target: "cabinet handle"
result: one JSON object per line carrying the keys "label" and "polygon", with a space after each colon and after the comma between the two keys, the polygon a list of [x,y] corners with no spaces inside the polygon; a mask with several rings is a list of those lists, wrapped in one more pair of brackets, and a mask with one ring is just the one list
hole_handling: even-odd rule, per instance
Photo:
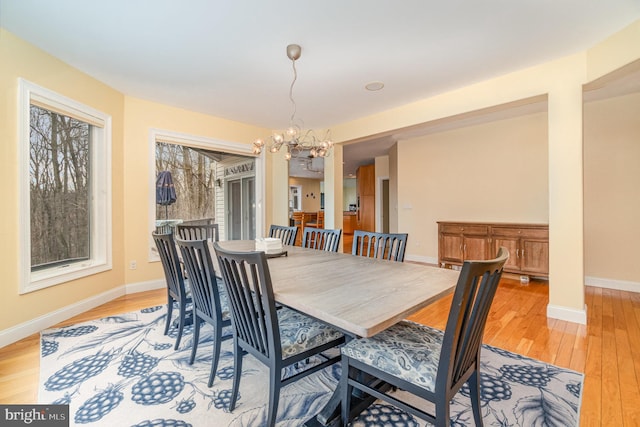
{"label": "cabinet handle", "polygon": [[519,255],[520,249],[517,249],[516,252],[516,257],[518,258],[521,256]]}
{"label": "cabinet handle", "polygon": [[525,254],[525,250],[523,248],[521,251],[521,256],[523,259],[525,255],[523,254]]}

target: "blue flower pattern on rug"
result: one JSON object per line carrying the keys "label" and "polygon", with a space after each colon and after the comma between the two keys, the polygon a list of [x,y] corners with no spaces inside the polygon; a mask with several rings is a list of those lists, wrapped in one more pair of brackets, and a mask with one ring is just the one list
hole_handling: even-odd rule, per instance
{"label": "blue flower pattern on rug", "polygon": [[[41,335],[41,363],[39,403],[70,404],[71,425],[155,427],[179,427],[213,425],[240,427],[263,426],[266,413],[268,383],[267,370],[250,356],[245,357],[237,407],[232,414],[228,410],[233,378],[233,356],[231,340],[223,342],[218,370],[213,386],[207,387],[213,344],[212,331],[210,325],[203,325],[196,360],[193,365],[188,365],[192,342],[192,327],[185,327],[183,342],[177,352],[173,350],[175,327],[168,336],[163,335],[166,309],[163,305],[117,316],[112,316],[78,325],[43,331]],[[482,355],[481,394],[483,418],[486,426],[523,426],[540,425],[569,427],[578,425],[583,378],[582,374],[550,365],[485,344]],[[283,388],[278,413],[278,427],[297,427],[319,411],[328,400],[340,377],[340,368],[337,364]],[[397,408],[379,401],[364,411],[353,425],[360,427],[386,426],[421,427],[429,424]],[[451,426],[474,426],[468,388],[466,384],[452,401]],[[287,371],[287,376],[296,371],[295,367]]]}

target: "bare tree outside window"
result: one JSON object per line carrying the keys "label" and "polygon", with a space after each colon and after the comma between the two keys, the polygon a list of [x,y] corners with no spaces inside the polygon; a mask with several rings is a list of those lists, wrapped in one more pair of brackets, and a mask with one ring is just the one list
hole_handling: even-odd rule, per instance
{"label": "bare tree outside window", "polygon": [[[171,171],[177,198],[176,202],[168,207],[169,217],[189,220],[215,217],[215,165],[218,154],[181,145],[156,142],[156,173],[163,171]],[[165,207],[156,205],[156,219],[165,218]]]}
{"label": "bare tree outside window", "polygon": [[90,145],[91,125],[80,120],[59,114],[31,104],[30,109],[30,216],[31,268],[33,271],[60,264],[60,265],[90,258]]}

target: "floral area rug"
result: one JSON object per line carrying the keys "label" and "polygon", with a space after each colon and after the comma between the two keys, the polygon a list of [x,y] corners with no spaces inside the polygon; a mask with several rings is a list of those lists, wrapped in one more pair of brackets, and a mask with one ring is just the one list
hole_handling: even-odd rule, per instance
{"label": "floral area rug", "polygon": [[[213,426],[256,427],[264,425],[269,384],[266,368],[250,355],[245,355],[238,402],[232,414],[228,409],[233,375],[232,340],[222,342],[221,356],[213,387],[207,387],[212,351],[212,328],[203,324],[196,361],[189,366],[192,337],[192,328],[188,326],[178,350],[174,351],[175,327],[168,336],[163,335],[166,315],[164,305],[133,312],[57,329],[49,329],[41,333],[41,353],[39,399],[40,404],[61,403],[70,405],[71,425],[119,426]],[[583,375],[486,345],[482,349],[482,410],[485,426],[556,426],[569,427],[578,425]],[[281,389],[277,427],[296,427],[320,411],[337,385],[341,368],[336,364]],[[359,426],[424,426],[425,422],[379,400],[364,412],[353,425]],[[467,385],[454,398],[451,410],[451,426],[474,426]]]}

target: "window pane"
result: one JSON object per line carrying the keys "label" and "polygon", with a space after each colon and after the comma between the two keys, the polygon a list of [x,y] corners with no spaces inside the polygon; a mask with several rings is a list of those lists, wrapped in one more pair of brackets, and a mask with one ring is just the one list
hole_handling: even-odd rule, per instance
{"label": "window pane", "polygon": [[177,198],[175,203],[168,206],[162,205],[156,205],[156,219],[177,218],[189,220],[215,217],[215,195],[214,191],[215,179],[215,163],[216,153],[197,150],[186,146],[157,142],[156,147],[156,173],[163,171],[171,172]]}
{"label": "window pane", "polygon": [[54,265],[61,265],[88,259],[90,255],[90,143],[91,127],[88,123],[44,109],[31,104],[30,109],[30,209],[31,271],[39,270]]}

